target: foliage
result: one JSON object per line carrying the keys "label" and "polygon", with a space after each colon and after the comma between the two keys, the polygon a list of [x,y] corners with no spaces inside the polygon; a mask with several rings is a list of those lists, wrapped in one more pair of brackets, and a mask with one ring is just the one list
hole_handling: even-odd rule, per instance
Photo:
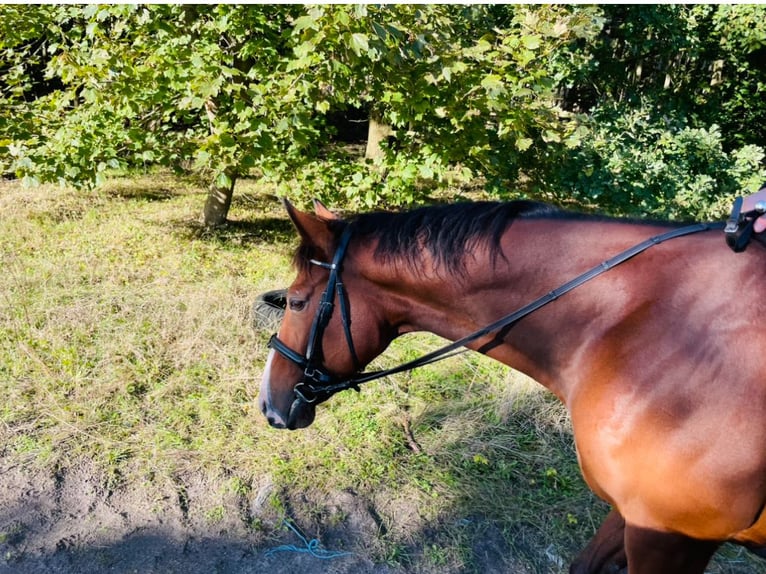
{"label": "foliage", "polygon": [[564,85],[564,107],[590,111],[597,107],[620,104],[631,109],[640,109],[650,103],[662,112],[656,117],[671,116],[701,127],[720,125],[725,149],[750,144],[762,145],[766,132],[762,121],[766,109],[757,96],[765,79],[766,70],[762,63],[766,48],[766,7],[754,5],[719,6],[705,5],[660,5],[648,6],[604,5],[604,32],[585,48],[589,56],[583,66],[569,74]]}
{"label": "foliage", "polygon": [[565,97],[567,106],[589,111],[599,104],[608,102],[639,106],[648,98],[661,97],[665,109],[686,109],[698,98],[704,97],[709,91],[710,72],[704,58],[701,34],[708,31],[700,21],[700,10],[692,7],[663,4],[650,6],[603,5],[603,14],[605,21],[602,34],[584,48],[590,56],[581,68],[568,76]]}
{"label": "foliage", "polygon": [[560,202],[573,201],[621,215],[644,215],[682,219],[714,219],[722,217],[730,207],[732,198],[744,190],[756,190],[766,177],[762,164],[764,157],[763,150],[757,146],[747,145],[730,152],[724,150],[721,132],[719,126],[693,127],[682,120],[658,117],[658,111],[648,107],[632,108],[622,105],[594,109],[590,136],[580,147],[561,159],[559,167],[540,174],[538,180],[543,188]]}
{"label": "foliage", "polygon": [[761,6],[660,5],[654,6],[604,5],[604,32],[585,48],[590,57],[570,73],[562,87],[563,108],[584,112],[582,145],[575,150],[549,149],[549,160],[529,167],[529,175],[537,192],[562,202],[572,201],[615,213],[683,218],[719,218],[728,210],[732,196],[755,190],[764,180],[763,153],[765,105],[756,95],[766,79],[766,69],[760,64],[766,36],[766,10]]}
{"label": "foliage", "polygon": [[761,5],[718,6],[710,16],[713,32],[708,38],[710,54],[709,58],[714,60],[716,75],[712,83],[716,82],[717,98],[706,106],[706,119],[710,122],[715,121],[722,125],[726,140],[733,145],[756,144],[762,146],[766,138],[766,108],[763,104],[762,94],[766,71],[763,60],[766,55],[766,9]]}
{"label": "foliage", "polygon": [[[266,6],[89,6],[26,8],[28,36],[43,35],[26,45],[11,32],[3,46],[4,66],[18,70],[18,79],[35,64],[61,87],[43,95],[34,81],[3,90],[3,125],[11,136],[5,143],[4,169],[36,181],[57,181],[81,185],[101,183],[108,167],[139,164],[208,167],[225,184],[228,176],[256,167],[284,176],[304,160],[315,161],[326,111],[347,106],[367,106],[397,128],[396,142],[381,167],[364,173],[365,185],[376,192],[362,199],[368,205],[390,196],[396,204],[412,201],[418,180],[441,180],[448,165],[465,164],[464,178],[480,171],[509,182],[516,175],[519,155],[537,141],[559,140],[568,136],[568,127],[560,123],[552,99],[555,81],[549,57],[573,38],[591,35],[599,28],[591,10],[559,7],[355,6],[270,7]],[[32,50],[42,50],[42,57],[30,61]],[[22,17],[17,7],[3,10]]]}
{"label": "foliage", "polygon": [[400,204],[421,200],[428,186],[471,180],[479,175],[489,178],[495,187],[507,186],[515,180],[526,155],[533,153],[552,141],[576,144],[576,131],[555,106],[555,90],[561,50],[577,38],[589,38],[597,33],[600,23],[595,9],[557,6],[515,7],[429,5],[379,7],[316,6],[295,23],[300,36],[293,65],[307,69],[324,98],[334,100],[324,106],[366,106],[397,130],[381,164],[372,170],[355,170],[356,177],[350,180],[353,189],[344,189],[343,181],[335,183],[341,188],[336,199],[358,199],[367,207],[385,202]]}
{"label": "foliage", "polygon": [[[314,127],[306,121],[310,108],[302,97],[304,84],[297,77],[280,73],[286,49],[283,31],[296,8],[267,6],[193,6],[189,5],[109,6],[90,5],[26,7],[31,22],[46,20],[43,38],[30,45],[6,43],[3,47],[4,65],[17,70],[20,78],[32,65],[26,56],[39,44],[47,57],[43,60],[45,76],[58,79],[63,88],[33,98],[38,87],[31,81],[14,84],[14,91],[3,90],[5,108],[0,125],[13,135],[3,169],[41,181],[55,181],[82,186],[102,183],[107,167],[154,164],[212,170],[215,177],[226,178],[226,170],[241,171],[279,155],[293,153],[312,137]],[[31,119],[28,123],[17,122],[19,117]]]}
{"label": "foliage", "polygon": [[[694,216],[707,213],[746,179],[738,170],[747,168],[758,174],[759,149],[766,132],[766,104],[757,95],[766,81],[761,61],[766,49],[766,10],[762,6],[622,5],[307,5],[181,5],[0,5],[0,171],[34,183],[50,181],[85,187],[102,184],[113,169],[160,165],[204,174],[219,189],[228,190],[239,177],[253,172],[275,182],[279,190],[300,200],[316,196],[352,209],[423,202],[435,189],[479,182],[494,196],[511,196],[520,180],[528,181],[530,191],[559,200],[598,201],[602,208],[619,212],[643,210],[660,215]],[[333,145],[332,114],[357,109],[393,127],[382,157],[366,162]],[[655,183],[643,181],[647,169]]]}

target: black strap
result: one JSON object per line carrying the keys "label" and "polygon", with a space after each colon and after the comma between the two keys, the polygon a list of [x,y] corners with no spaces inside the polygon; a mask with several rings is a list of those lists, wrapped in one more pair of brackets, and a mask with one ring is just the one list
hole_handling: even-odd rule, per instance
{"label": "black strap", "polygon": [[[322,367],[322,353],[321,344],[324,332],[332,316],[336,294],[338,299],[343,330],[356,372],[361,368],[353,342],[348,300],[340,278],[341,267],[352,233],[351,227],[347,226],[342,234],[332,262],[328,263],[311,259],[310,263],[329,270],[328,282],[320,298],[317,311],[310,329],[305,355],[294,350],[279,339],[277,334],[272,335],[267,345],[305,371],[303,377],[294,390],[295,394],[307,404],[327,399],[334,391],[330,390],[339,379]],[[359,389],[353,382],[344,382],[343,389],[350,388]]]}
{"label": "black strap", "polygon": [[355,348],[351,332],[351,323],[349,305],[345,290],[341,281],[338,281],[336,286],[338,303],[340,310],[342,324],[349,351],[353,361],[355,370],[358,371],[361,366]]}
{"label": "black strap", "polygon": [[[332,263],[329,264],[311,259],[311,263],[329,270],[328,283],[320,299],[318,311],[312,324],[306,350],[305,361],[308,366],[316,366],[321,360],[319,347],[321,343],[322,336],[333,312],[336,287],[339,283],[340,268],[351,237],[351,231],[350,226],[345,229],[335,253]],[[344,324],[346,336],[350,341],[350,333]],[[342,295],[342,285],[338,293]]]}
{"label": "black strap", "polygon": [[350,225],[344,232],[332,263],[311,262],[330,270],[327,287],[321,299],[321,305],[310,331],[309,342],[305,356],[291,349],[274,335],[269,342],[269,347],[304,369],[304,376],[294,389],[296,397],[306,403],[319,403],[338,392],[351,388],[359,391],[358,385],[430,364],[464,351],[463,347],[480,338],[502,329],[507,330],[523,318],[574,289],[653,246],[671,239],[703,231],[724,228],[724,223],[701,223],[671,230],[648,239],[622,252],[581,274],[554,290],[487,326],[421,357],[389,369],[360,374],[346,379],[341,379],[323,369],[317,348],[332,313],[334,293],[337,288],[345,335],[353,358],[358,367],[358,361],[351,336],[345,293],[339,280],[340,266],[351,235]]}

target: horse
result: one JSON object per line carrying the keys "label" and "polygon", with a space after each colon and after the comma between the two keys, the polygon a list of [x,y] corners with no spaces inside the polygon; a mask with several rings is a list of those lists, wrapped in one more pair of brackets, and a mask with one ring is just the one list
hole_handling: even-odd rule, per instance
{"label": "horse", "polygon": [[[632,574],[701,574],[718,547],[728,540],[766,556],[766,385],[762,354],[766,348],[766,332],[759,317],[758,301],[766,299],[766,248],[758,241],[737,255],[727,248],[718,224],[679,229],[680,224],[580,214],[533,202],[462,202],[395,213],[375,212],[342,219],[316,201],[314,214],[284,203],[301,239],[293,260],[298,275],[289,288],[283,322],[270,343],[258,403],[271,427],[301,429],[313,423],[317,406],[338,391],[366,382],[361,371],[399,335],[425,330],[482,353],[532,377],[558,397],[570,414],[579,466],[587,485],[613,509],[588,545],[571,563],[570,574],[595,574],[625,570]],[[527,310],[510,321],[497,321],[518,307]],[[616,253],[629,253],[616,264],[603,264]],[[543,305],[527,305],[547,297]]]}

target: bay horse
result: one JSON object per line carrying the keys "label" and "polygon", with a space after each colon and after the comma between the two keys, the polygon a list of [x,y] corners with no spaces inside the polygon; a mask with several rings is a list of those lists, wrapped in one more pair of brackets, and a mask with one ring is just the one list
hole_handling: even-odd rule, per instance
{"label": "bay horse", "polygon": [[[316,406],[337,391],[365,382],[358,374],[400,334],[425,330],[459,343],[469,333],[480,332],[464,345],[525,373],[554,393],[570,412],[579,465],[589,487],[613,508],[592,540],[570,567],[571,574],[595,574],[627,569],[630,574],[701,574],[719,545],[730,540],[766,556],[766,383],[762,355],[766,350],[766,332],[759,317],[758,301],[766,299],[766,248],[756,240],[745,253],[731,253],[718,226],[706,226],[676,235],[677,225],[576,214],[532,202],[470,202],[428,207],[401,213],[367,213],[344,221],[317,202],[314,215],[284,204],[302,240],[294,258],[298,276],[288,290],[286,311],[278,333],[272,339],[258,401],[271,426],[298,430],[313,423]],[[602,269],[565,293],[556,292],[545,304],[492,332],[481,329],[591,269]],[[609,270],[599,262],[659,234],[663,237]]]}

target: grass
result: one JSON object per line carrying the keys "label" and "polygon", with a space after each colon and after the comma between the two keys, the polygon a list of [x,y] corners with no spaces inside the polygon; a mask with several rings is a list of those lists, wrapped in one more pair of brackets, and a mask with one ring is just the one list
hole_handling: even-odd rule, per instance
{"label": "grass", "polygon": [[[256,403],[268,334],[250,330],[249,307],[257,293],[287,285],[293,277],[289,262],[295,236],[277,200],[251,181],[238,188],[231,214],[239,220],[216,232],[203,231],[195,224],[205,192],[191,183],[161,174],[115,180],[98,193],[80,193],[58,188],[25,189],[13,182],[0,183],[0,388],[0,440],[4,456],[62,473],[89,458],[103,471],[104,488],[162,480],[180,483],[190,472],[222,477],[226,490],[246,498],[260,495],[257,487],[267,476],[270,486],[264,507],[279,518],[300,516],[318,530],[338,525],[346,516],[327,502],[338,492],[354,492],[375,509],[378,537],[366,543],[373,559],[420,571],[480,571],[473,546],[493,532],[516,562],[534,572],[565,572],[569,559],[584,545],[607,510],[585,487],[578,472],[567,413],[547,392],[524,377],[480,356],[463,355],[421,370],[376,382],[359,394],[343,393],[319,409],[317,421],[307,430],[291,433],[268,429]],[[409,336],[395,343],[379,362],[385,367],[437,345],[435,336]],[[738,551],[728,550],[713,571],[728,572],[729,565],[745,559]],[[223,520],[226,508],[213,503],[205,514],[212,523]],[[253,516],[253,530],[269,530],[260,517]]]}

